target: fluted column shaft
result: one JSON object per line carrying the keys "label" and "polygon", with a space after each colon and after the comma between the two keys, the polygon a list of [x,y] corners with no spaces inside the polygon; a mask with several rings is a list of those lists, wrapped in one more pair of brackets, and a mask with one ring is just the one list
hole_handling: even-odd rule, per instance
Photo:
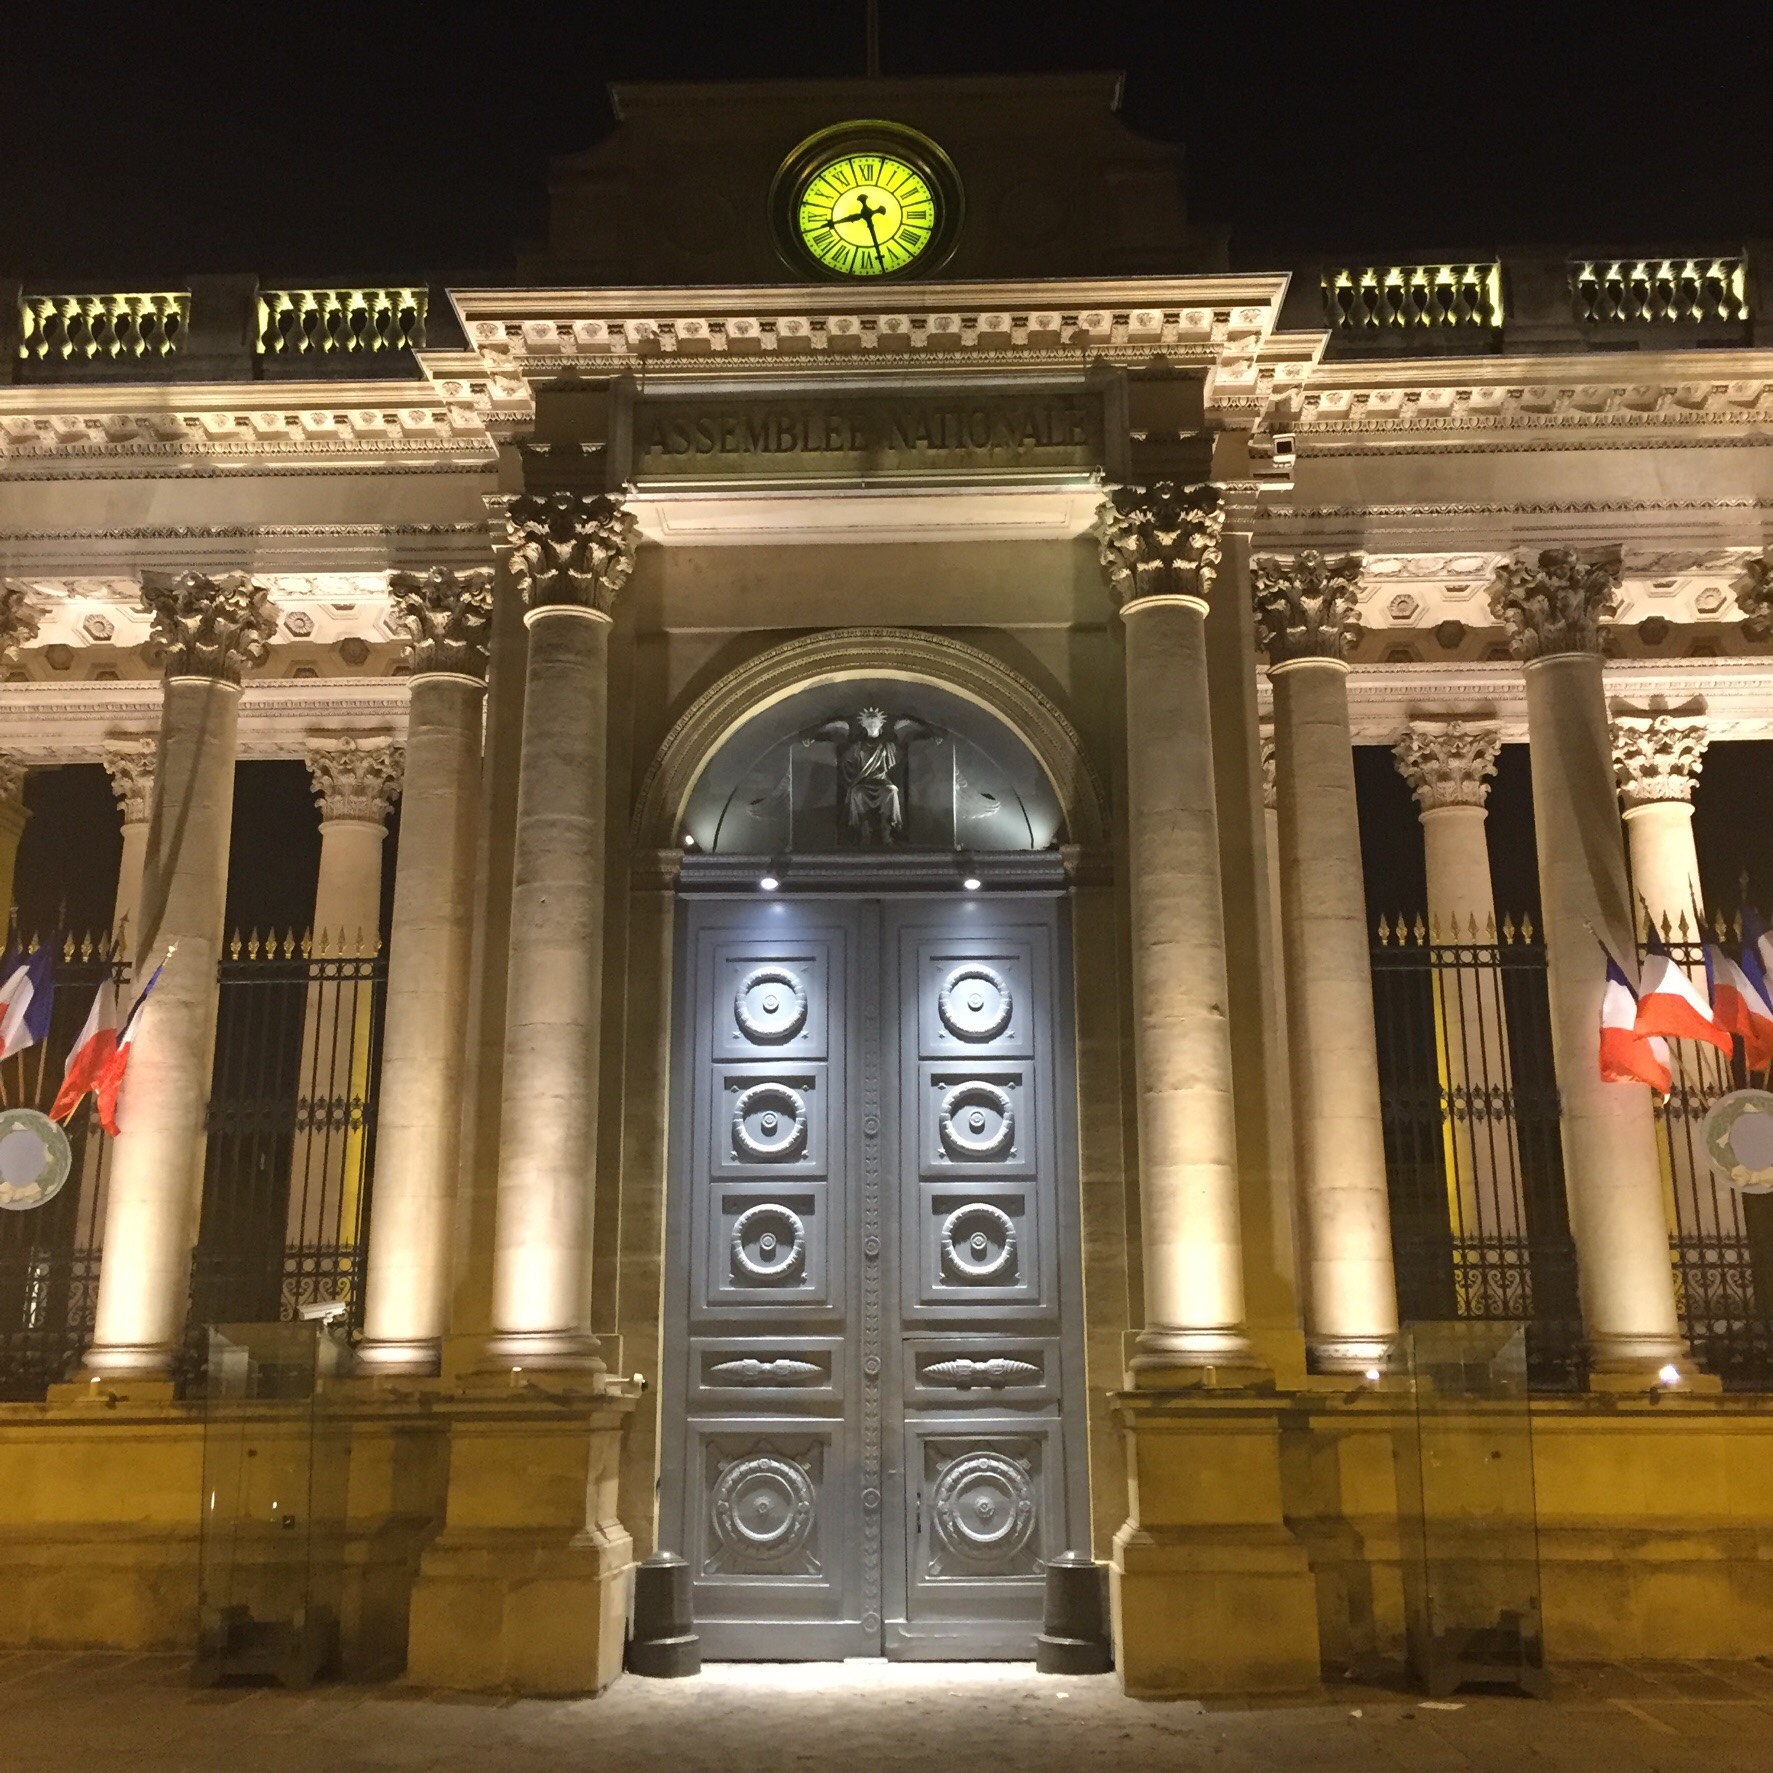
{"label": "fluted column shaft", "polygon": [[1358,631],[1352,621],[1359,560],[1331,560],[1308,551],[1289,564],[1266,558],[1254,564],[1259,639],[1268,653],[1273,702],[1282,930],[1301,1218],[1306,1249],[1306,1338],[1313,1365],[1321,1371],[1362,1371],[1385,1362],[1398,1326],[1364,887],[1344,654]]}
{"label": "fluted column shaft", "polygon": [[1594,1371],[1645,1377],[1686,1356],[1678,1324],[1650,1094],[1645,1085],[1602,1083],[1596,1057],[1605,972],[1603,941],[1626,963],[1635,957],[1634,926],[1615,791],[1600,647],[1601,621],[1617,605],[1618,556],[1582,559],[1569,550],[1546,550],[1535,563],[1516,562],[1504,568],[1491,607],[1511,628],[1516,656],[1523,659],[1554,1064],[1559,1088],[1565,1179],[1579,1264],[1582,1314]]}
{"label": "fluted column shaft", "polygon": [[1118,488],[1099,519],[1102,559],[1125,623],[1128,847],[1145,1322],[1133,1361],[1135,1375],[1253,1360],[1244,1327],[1245,1311],[1224,925],[1204,623],[1220,552],[1223,508],[1216,488]]}
{"label": "fluted column shaft", "polygon": [[413,670],[388,966],[364,1336],[357,1359],[373,1371],[435,1372],[447,1323],[451,1237],[460,1152],[461,1100],[465,1082],[469,953],[478,833],[485,650],[491,603],[491,573],[435,571],[424,578],[396,574],[391,586],[397,616],[407,632]]}
{"label": "fluted column shaft", "polygon": [[597,1342],[590,1328],[590,1259],[601,1021],[607,719],[607,658],[612,602],[632,567],[635,525],[615,499],[559,496],[519,501],[511,513],[512,577],[525,593],[529,636],[514,854],[491,1359],[524,1368],[598,1368]]}
{"label": "fluted column shaft", "polygon": [[205,1114],[211,1079],[233,795],[240,670],[263,659],[274,620],[261,592],[242,574],[214,580],[188,573],[174,580],[144,574],[144,594],[154,615],[154,637],[168,648],[155,799],[144,870],[142,925],[135,946],[138,983],[172,951],[160,984],[141,1019],[117,1111],[120,1132],[112,1151],[94,1340],[85,1357],[89,1370],[106,1375],[161,1375],[171,1370],[182,1333],[201,1204]]}
{"label": "fluted column shaft", "polygon": [[375,954],[379,944],[383,852],[388,812],[399,790],[401,750],[389,742],[341,736],[312,743],[307,762],[322,817],[307,997],[297,1090],[308,1107],[292,1149],[286,1227],[287,1243],[310,1250],[335,1244],[346,1250],[358,1241],[367,1150],[361,1116],[353,1106],[368,1099],[373,987],[349,963]]}

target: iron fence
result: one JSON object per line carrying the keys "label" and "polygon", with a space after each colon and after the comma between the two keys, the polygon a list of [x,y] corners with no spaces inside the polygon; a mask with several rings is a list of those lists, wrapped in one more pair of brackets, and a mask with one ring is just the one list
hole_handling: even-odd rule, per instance
{"label": "iron fence", "polygon": [[1469,930],[1469,941],[1434,941],[1420,921],[1411,927],[1383,920],[1371,954],[1399,1312],[1406,1321],[1466,1319],[1526,1322],[1534,1381],[1542,1387],[1574,1386],[1583,1380],[1575,1255],[1567,1211],[1543,949],[1528,925],[1506,920],[1501,930]]}
{"label": "iron fence", "polygon": [[296,1318],[304,1307],[342,1306],[353,1326],[360,1324],[374,1145],[374,1084],[379,1068],[386,963],[381,957],[290,935],[262,937],[236,937],[220,966],[216,1055],[208,1117],[202,1216],[192,1272],[191,1323],[260,1322]]}
{"label": "iron fence", "polygon": [[[1399,1308],[1404,1319],[1511,1319],[1527,1323],[1534,1383],[1543,1388],[1575,1386],[1584,1378],[1575,1250],[1568,1221],[1543,948],[1524,919],[1461,941],[1437,941],[1422,923],[1382,920],[1371,955]],[[1745,1198],[1714,1175],[1704,1153],[1700,1127],[1717,1097],[1747,1081],[1740,1062],[1687,1042],[1673,1043],[1674,1086],[1655,1111],[1676,1294],[1684,1331],[1702,1365],[1737,1390],[1773,1387],[1773,1201]],[[1701,945],[1674,942],[1674,958],[1703,977]]]}
{"label": "iron fence", "polygon": [[[236,938],[218,969],[218,1010],[200,1227],[191,1270],[190,1359],[195,1365],[207,1323],[293,1319],[306,1306],[341,1305],[353,1325],[360,1322],[385,982],[384,959],[302,937]],[[68,1184],[47,1203],[26,1212],[0,1212],[0,1399],[32,1399],[72,1371],[92,1335],[102,1250],[110,1147],[88,1102],[67,1125],[74,1158]],[[60,1083],[67,1055],[107,969],[121,984],[126,970],[104,944],[63,939],[52,1022],[48,1039],[0,1066],[0,1106],[48,1107]]]}
{"label": "iron fence", "polygon": [[[0,1399],[34,1398],[69,1372],[89,1338],[96,1301],[99,1235],[103,1220],[109,1142],[98,1129],[91,1097],[65,1125],[71,1150],[70,1174],[58,1192],[40,1206],[0,1212]],[[107,938],[67,935],[33,940],[31,949],[47,943],[55,952],[55,993],[47,1038],[0,1064],[0,1108],[31,1108],[47,1113],[61,1084],[66,1060],[91,1008],[94,993],[107,976],[118,979],[122,973]]]}

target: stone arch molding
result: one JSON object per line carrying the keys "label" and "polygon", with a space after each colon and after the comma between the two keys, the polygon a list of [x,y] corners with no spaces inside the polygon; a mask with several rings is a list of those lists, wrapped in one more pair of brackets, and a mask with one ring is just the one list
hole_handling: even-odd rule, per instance
{"label": "stone arch molding", "polygon": [[1077,733],[1057,707],[1023,676],[984,651],[945,636],[904,629],[852,628],[822,632],[773,647],[732,671],[701,695],[673,725],[642,782],[631,829],[637,850],[673,849],[697,777],[729,738],[754,717],[784,697],[808,687],[868,677],[893,677],[936,684],[967,699],[997,718],[1025,744],[1049,779],[1063,814],[1066,842],[1090,853],[1107,843],[1104,800]]}

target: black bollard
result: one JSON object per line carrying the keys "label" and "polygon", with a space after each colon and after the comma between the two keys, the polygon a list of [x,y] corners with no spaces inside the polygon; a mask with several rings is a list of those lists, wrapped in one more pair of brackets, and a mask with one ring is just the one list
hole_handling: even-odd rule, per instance
{"label": "black bollard", "polygon": [[1042,1630],[1036,1641],[1036,1668],[1041,1673],[1072,1675],[1103,1673],[1112,1668],[1112,1650],[1107,1620],[1105,1568],[1080,1552],[1066,1552],[1046,1563]]}
{"label": "black bollard", "polygon": [[693,1630],[690,1569],[683,1557],[671,1552],[657,1552],[643,1560],[636,1572],[632,1628],[625,1659],[626,1669],[638,1675],[659,1678],[677,1678],[699,1674],[701,1666],[700,1640]]}

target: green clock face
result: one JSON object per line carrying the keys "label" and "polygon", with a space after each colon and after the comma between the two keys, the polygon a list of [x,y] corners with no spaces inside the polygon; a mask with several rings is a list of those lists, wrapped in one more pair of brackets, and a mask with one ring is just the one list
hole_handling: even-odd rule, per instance
{"label": "green clock face", "polygon": [[798,197],[794,220],[801,247],[824,268],[838,275],[859,277],[888,276],[910,269],[929,249],[941,225],[940,201],[926,176],[909,162],[886,153],[856,152],[826,161],[812,171]]}

